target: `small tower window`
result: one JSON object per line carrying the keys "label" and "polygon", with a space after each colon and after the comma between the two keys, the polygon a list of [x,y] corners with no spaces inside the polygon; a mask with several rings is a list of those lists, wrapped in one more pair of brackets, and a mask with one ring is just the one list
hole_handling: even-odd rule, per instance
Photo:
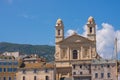
{"label": "small tower window", "polygon": [[23,80],[25,80],[25,76],[23,76]]}
{"label": "small tower window", "polygon": [[58,30],[58,35],[60,35],[60,30]]}
{"label": "small tower window", "polygon": [[77,59],[78,56],[77,51],[78,50],[73,50],[73,59]]}
{"label": "small tower window", "polygon": [[90,27],[90,33],[92,33],[92,27]]}
{"label": "small tower window", "polygon": [[49,76],[45,76],[45,80],[49,80]]}
{"label": "small tower window", "polygon": [[38,77],[34,76],[34,80],[37,80],[37,78]]}

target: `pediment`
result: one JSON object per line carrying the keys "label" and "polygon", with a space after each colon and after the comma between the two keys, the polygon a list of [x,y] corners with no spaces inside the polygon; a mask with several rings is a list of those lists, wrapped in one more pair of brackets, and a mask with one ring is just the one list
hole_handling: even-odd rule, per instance
{"label": "pediment", "polygon": [[58,42],[61,44],[70,43],[85,43],[90,42],[92,41],[87,38],[76,34],[71,36],[70,36],[66,38],[62,41]]}

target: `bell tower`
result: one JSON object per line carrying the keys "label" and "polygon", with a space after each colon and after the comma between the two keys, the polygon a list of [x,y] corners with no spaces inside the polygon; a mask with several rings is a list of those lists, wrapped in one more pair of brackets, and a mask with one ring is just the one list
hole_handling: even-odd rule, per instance
{"label": "bell tower", "polygon": [[56,43],[63,40],[64,38],[64,27],[63,23],[61,19],[58,19],[56,23],[56,27],[55,25],[56,29],[55,33],[56,39],[55,41]]}
{"label": "bell tower", "polygon": [[94,19],[91,15],[88,19],[87,26],[87,35],[88,39],[93,40],[91,41],[96,41],[96,24]]}

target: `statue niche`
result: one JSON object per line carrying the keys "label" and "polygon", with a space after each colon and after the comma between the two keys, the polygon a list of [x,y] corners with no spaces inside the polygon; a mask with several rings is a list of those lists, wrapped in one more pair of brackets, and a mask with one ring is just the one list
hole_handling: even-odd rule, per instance
{"label": "statue niche", "polygon": [[67,57],[66,49],[63,49],[61,55],[61,59],[66,59]]}
{"label": "statue niche", "polygon": [[59,60],[59,52],[56,52],[54,56],[55,58],[55,60]]}
{"label": "statue niche", "polygon": [[89,49],[88,48],[84,48],[83,53],[83,58],[89,58],[90,57],[89,53]]}

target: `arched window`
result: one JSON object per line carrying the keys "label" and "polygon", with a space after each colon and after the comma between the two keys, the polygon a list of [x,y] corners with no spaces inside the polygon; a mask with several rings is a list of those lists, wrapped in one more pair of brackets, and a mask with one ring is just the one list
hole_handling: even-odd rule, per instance
{"label": "arched window", "polygon": [[23,76],[23,80],[25,80],[25,76]]}
{"label": "arched window", "polygon": [[73,50],[73,59],[77,59],[78,57],[78,55],[77,50]]}
{"label": "arched window", "polygon": [[92,33],[92,27],[90,27],[90,33]]}
{"label": "arched window", "polygon": [[34,80],[37,80],[37,78],[38,77],[34,76]]}
{"label": "arched window", "polygon": [[60,30],[58,30],[58,35],[60,35]]}
{"label": "arched window", "polygon": [[49,76],[45,76],[45,80],[49,80]]}

